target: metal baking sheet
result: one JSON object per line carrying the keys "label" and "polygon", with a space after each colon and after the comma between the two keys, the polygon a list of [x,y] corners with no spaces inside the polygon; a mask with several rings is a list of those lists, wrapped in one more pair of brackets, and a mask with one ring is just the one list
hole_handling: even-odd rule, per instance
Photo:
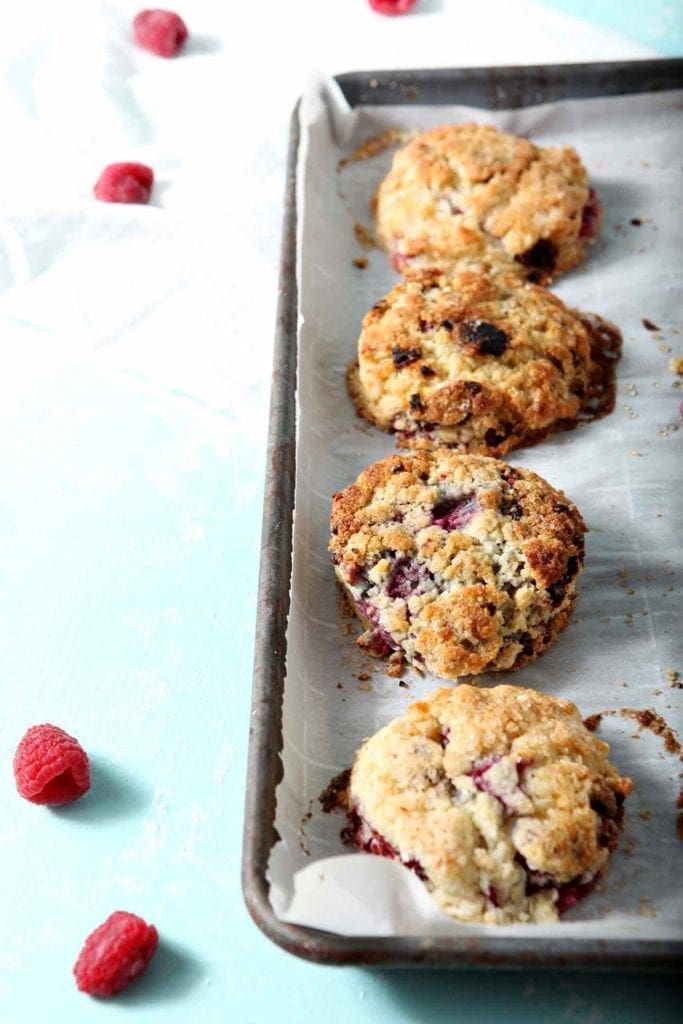
{"label": "metal baking sheet", "polygon": [[[275,345],[263,529],[244,840],[243,883],[246,902],[254,919],[267,935],[288,951],[318,962],[385,965],[468,966],[589,966],[597,968],[666,968],[681,963],[681,944],[624,938],[608,942],[588,938],[547,940],[501,936],[419,938],[403,937],[369,938],[346,937],[286,923],[276,917],[269,902],[266,870],[271,849],[277,838],[274,828],[277,785],[282,775],[282,705],[285,671],[285,638],[289,603],[294,492],[296,407],[295,403],[298,300],[296,282],[296,165],[299,142],[297,111],[292,118],[283,232],[281,285]],[[683,84],[683,60],[661,60],[629,63],[430,71],[366,72],[339,76],[337,80],[351,105],[442,104],[459,103],[491,109],[513,108],[568,98],[617,95],[676,88]]]}

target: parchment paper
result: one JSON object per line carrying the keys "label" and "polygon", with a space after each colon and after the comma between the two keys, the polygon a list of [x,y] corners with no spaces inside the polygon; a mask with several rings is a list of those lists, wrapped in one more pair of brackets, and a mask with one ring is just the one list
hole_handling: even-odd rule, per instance
{"label": "parchment paper", "polygon": [[[570,143],[577,148],[607,210],[604,228],[584,265],[558,281],[553,289],[568,303],[614,320],[624,334],[624,355],[618,371],[618,406],[611,416],[508,456],[508,461],[531,468],[568,493],[588,522],[586,566],[574,620],[550,651],[519,672],[482,676],[480,686],[507,682],[574,700],[584,715],[620,707],[653,708],[677,729],[683,691],[673,686],[671,669],[682,669],[680,581],[680,512],[675,497],[681,466],[680,391],[667,367],[671,355],[682,352],[680,327],[681,131],[683,92],[566,102],[500,112],[461,107],[380,107],[349,111],[333,83],[314,75],[301,107],[303,142],[298,176],[300,221],[299,250],[300,313],[297,476],[293,572],[284,709],[284,778],[279,788],[276,826],[281,839],[273,850],[269,872],[273,909],[284,920],[351,935],[523,934],[671,938],[683,935],[679,844],[675,824],[681,765],[658,738],[622,716],[604,718],[598,733],[611,744],[613,762],[634,780],[634,793],[627,803],[627,827],[607,879],[557,925],[463,926],[443,916],[413,873],[383,858],[348,852],[339,839],[343,818],[324,813],[317,798],[336,773],[349,766],[360,742],[442,682],[407,670],[401,685],[355,647],[356,629],[344,619],[327,549],[330,496],[353,481],[367,464],[394,451],[393,438],[359,421],[345,390],[344,371],[355,350],[362,315],[398,280],[382,251],[363,252],[353,229],[358,222],[371,229],[370,198],[391,163],[392,150],[337,171],[338,161],[366,139],[390,128],[416,129],[465,120],[489,122],[542,144]],[[357,269],[352,260],[365,254],[368,268]],[[660,330],[645,329],[643,317]]]}

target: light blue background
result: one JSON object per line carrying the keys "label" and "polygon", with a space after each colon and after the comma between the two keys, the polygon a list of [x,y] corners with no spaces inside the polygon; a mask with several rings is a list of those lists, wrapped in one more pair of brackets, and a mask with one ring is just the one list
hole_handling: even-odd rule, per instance
{"label": "light blue background", "polygon": [[[2,585],[0,597],[3,692],[11,721],[0,737],[0,764],[9,765],[19,732],[39,719],[64,723],[65,701],[70,725],[93,757],[94,791],[80,804],[53,812],[18,802],[7,770],[0,773],[0,805],[7,825],[0,831],[0,1020],[5,1024],[78,1024],[124,1018],[167,1024],[196,1022],[369,1024],[376,1021],[626,1024],[674,1021],[680,1008],[677,980],[531,972],[417,972],[327,968],[301,962],[277,949],[253,926],[242,903],[239,873],[261,505],[259,485],[264,468],[265,420],[253,426],[229,452],[195,443],[198,422],[214,421],[218,431],[229,414],[162,390],[144,378],[111,372],[95,361],[34,381],[27,409],[42,409],[11,420],[17,437],[0,439]],[[159,925],[163,943],[146,976],[114,1002],[96,1003],[77,993],[68,975],[83,937],[115,908],[132,909]],[[618,29],[666,54],[682,52],[681,4],[584,3],[579,0],[549,5]],[[178,465],[177,452],[189,450],[187,465]]]}
{"label": "light blue background", "polygon": [[683,52],[683,6],[679,0],[646,0],[642,3],[635,3],[630,0],[546,0],[546,6],[583,18],[605,27],[617,30],[651,47],[663,56],[680,56]]}

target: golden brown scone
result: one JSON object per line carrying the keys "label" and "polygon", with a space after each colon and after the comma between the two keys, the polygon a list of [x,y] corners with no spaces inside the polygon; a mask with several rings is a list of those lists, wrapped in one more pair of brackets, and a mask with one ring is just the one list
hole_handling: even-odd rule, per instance
{"label": "golden brown scone", "polygon": [[592,375],[591,337],[600,325],[566,306],[557,297],[541,287],[520,282],[513,274],[490,274],[461,269],[445,276],[437,270],[426,270],[397,285],[365,315],[358,344],[358,359],[350,366],[347,381],[351,396],[360,414],[382,429],[397,432],[400,447],[423,448],[445,446],[468,452],[497,455],[535,441],[555,429],[573,424],[583,404]]}
{"label": "golden brown scone", "polygon": [[367,630],[359,642],[377,656],[399,651],[416,667],[448,680],[489,671],[520,668],[550,645],[569,622],[583,561],[585,525],[578,511],[565,495],[529,470],[513,467],[494,459],[438,450],[386,458],[365,468],[354,484],[333,496],[330,547],[336,574]]}
{"label": "golden brown scone", "polygon": [[440,909],[460,921],[493,924],[552,921],[591,890],[607,866],[622,829],[624,800],[632,790],[631,779],[621,777],[607,759],[609,747],[586,728],[576,707],[569,702],[526,689],[503,685],[488,690],[462,684],[457,689],[443,688],[418,702],[364,743],[356,757],[349,784],[349,835],[360,849],[399,860],[422,878]]}
{"label": "golden brown scone", "polygon": [[421,133],[396,153],[391,170],[380,185],[375,198],[377,232],[396,269],[404,273],[412,267],[445,265],[460,258],[464,247],[463,230],[478,235],[472,246],[498,248],[512,261],[516,261],[532,281],[545,284],[583,259],[587,243],[598,233],[602,212],[595,191],[589,188],[587,173],[575,151],[569,147],[538,147],[525,139],[501,132],[491,125],[467,124],[443,126]]}

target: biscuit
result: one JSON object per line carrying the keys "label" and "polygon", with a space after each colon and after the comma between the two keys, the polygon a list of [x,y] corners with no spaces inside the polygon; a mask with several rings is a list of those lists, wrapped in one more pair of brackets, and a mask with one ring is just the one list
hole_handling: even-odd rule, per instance
{"label": "biscuit", "polygon": [[473,453],[499,455],[518,447],[535,442],[553,430],[573,426],[587,397],[594,370],[591,349],[602,326],[614,328],[599,320],[570,309],[544,288],[520,282],[514,275],[461,269],[448,275],[428,269],[397,285],[365,315],[358,343],[358,359],[350,366],[347,378],[348,390],[360,414],[379,427],[396,433],[399,446],[413,448],[450,447]]}
{"label": "biscuit", "polygon": [[446,680],[498,670],[518,669],[551,645],[568,623],[575,602],[577,580],[583,567],[585,526],[579,512],[564,494],[527,469],[513,468],[498,460],[441,450],[385,458],[365,468],[354,484],[333,495],[330,550],[337,577],[367,631],[358,642],[378,656],[400,651],[411,665]]}
{"label": "biscuit", "polygon": [[538,147],[526,139],[504,133],[492,126],[469,123],[439,127],[417,135],[395,154],[392,168],[379,186],[374,201],[378,238],[391,255],[395,269],[404,272],[411,266],[444,266],[460,257],[463,247],[463,229],[479,235],[474,247],[489,245],[516,262],[534,283],[545,283],[576,265],[583,258],[587,244],[598,234],[602,210],[595,191],[589,187],[587,173],[575,151],[569,147]]}
{"label": "biscuit", "polygon": [[362,850],[399,860],[421,878],[442,910],[463,923],[553,922],[591,890],[607,866],[623,826],[624,801],[632,789],[631,779],[621,777],[607,759],[609,746],[587,729],[573,703],[530,690],[504,685],[485,690],[464,684],[455,689],[443,688],[408,707],[407,711],[366,741],[355,758],[348,791],[349,827],[344,833]]}

